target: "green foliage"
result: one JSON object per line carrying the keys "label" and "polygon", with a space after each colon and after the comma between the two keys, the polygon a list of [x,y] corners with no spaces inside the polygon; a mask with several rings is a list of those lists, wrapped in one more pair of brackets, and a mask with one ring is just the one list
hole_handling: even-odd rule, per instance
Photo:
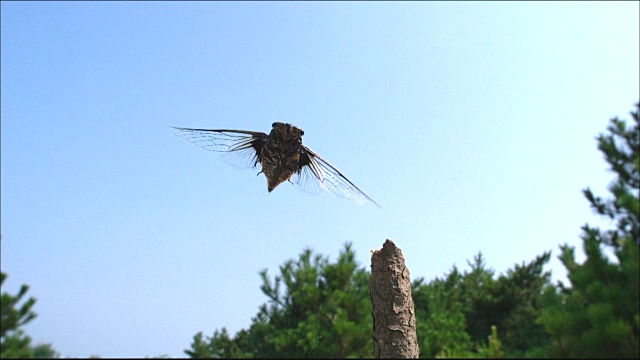
{"label": "green foliage", "polygon": [[330,263],[327,258],[320,255],[314,255],[311,250],[304,250],[297,261],[290,260],[280,267],[280,274],[271,281],[265,270],[260,273],[263,281],[262,291],[269,298],[269,302],[262,305],[249,330],[240,331],[232,340],[223,327],[221,332],[215,331],[212,337],[203,338],[201,333],[196,335],[190,349],[184,352],[191,357],[331,357],[373,357],[371,309],[368,284],[370,274],[358,266],[350,244],[346,244],[335,263]]}
{"label": "green foliage", "polygon": [[636,111],[630,113],[635,124],[628,128],[626,123],[616,117],[612,119],[607,129],[610,134],[601,134],[597,137],[598,145],[611,169],[617,176],[608,188],[614,198],[604,200],[593,194],[589,187],[583,191],[593,210],[601,215],[617,221],[617,225],[615,229],[604,231],[597,229],[591,229],[587,224],[583,229],[588,237],[594,237],[600,243],[619,248],[626,238],[635,242],[636,246],[640,246],[640,205],[638,191],[640,187],[640,133],[638,129],[638,113],[640,103],[636,105]]}
{"label": "green foliage", "polygon": [[37,344],[33,349],[33,358],[59,358],[60,354],[53,348],[51,344]]}
{"label": "green foliage", "polygon": [[478,357],[483,358],[500,358],[504,357],[504,353],[501,349],[502,347],[502,343],[499,338],[497,328],[496,326],[491,326],[491,335],[488,336],[488,343],[477,346],[478,353]]}
{"label": "green foliage", "polygon": [[549,336],[542,325],[536,322],[544,306],[542,292],[545,287],[550,284],[550,272],[543,272],[543,267],[550,259],[551,252],[545,252],[529,263],[515,266],[513,270],[508,270],[506,276],[501,276],[498,281],[499,306],[504,308],[504,316],[495,323],[503,335],[504,350],[506,355],[510,357],[528,357],[532,356],[529,352],[533,349],[547,345],[550,340]]}
{"label": "green foliage", "polygon": [[[280,267],[280,274],[271,280],[266,271],[260,272],[263,282],[261,289],[270,301],[261,306],[249,329],[240,331],[232,338],[224,327],[208,338],[199,333],[194,336],[191,346],[185,353],[193,358],[320,357],[373,357],[371,309],[368,284],[370,274],[357,266],[352,249],[348,243],[335,263],[330,263],[327,258],[305,249],[297,261],[290,260]],[[518,265],[496,279],[493,270],[487,268],[483,257],[479,253],[470,264],[471,270],[462,274],[455,268],[443,279],[437,279],[427,284],[420,278],[413,283],[413,295],[417,321],[418,339],[423,357],[478,357],[491,355],[524,356],[532,348],[544,346],[549,340],[541,324],[534,323],[540,311],[542,291],[548,284],[549,273],[542,273],[542,266],[549,260],[550,254],[546,253],[528,264]],[[505,340],[498,340],[497,333],[492,333],[492,325],[500,328]]]}
{"label": "green foliage", "polygon": [[420,347],[420,356],[428,358],[441,357],[462,357],[471,355],[472,343],[470,337],[466,331],[466,321],[462,309],[462,304],[460,300],[460,289],[461,275],[455,267],[445,280],[437,279],[425,285],[422,278],[414,281],[412,291],[416,316],[416,321],[418,340]]}
{"label": "green foliage", "polygon": [[[29,358],[33,356],[33,349],[30,347],[31,341],[30,337],[26,336],[23,331],[18,328],[34,319],[37,314],[31,310],[37,299],[31,297],[19,306],[18,305],[22,300],[29,288],[29,285],[22,285],[17,295],[12,295],[4,291],[1,296],[1,304],[0,341],[0,353],[3,359],[11,357],[18,358]],[[0,286],[4,284],[7,274],[3,272],[0,275]]]}
{"label": "green foliage", "polygon": [[[19,307],[15,307],[22,299],[30,287],[23,283],[19,292],[14,296],[7,293],[2,293],[1,298],[1,312],[0,335],[3,339],[12,331],[16,330],[21,326],[27,323],[36,317],[36,313],[31,310],[37,299],[31,297]],[[7,277],[7,273],[0,273],[0,286],[4,284],[4,282]]]}
{"label": "green foliage", "polygon": [[[37,300],[31,297],[20,305],[18,305],[23,299],[29,289],[29,285],[23,284],[17,295],[12,295],[4,291],[1,296],[0,321],[0,356],[3,358],[57,358],[61,355],[54,350],[51,344],[39,344],[35,346],[31,346],[31,338],[25,334],[21,327],[33,319],[38,315],[31,310]],[[7,277],[6,273],[2,272],[0,275],[0,286],[2,286]]]}
{"label": "green foliage", "polygon": [[[575,248],[565,245],[561,246],[562,253],[559,257],[567,269],[571,288],[558,283],[558,288],[547,288],[544,296],[546,307],[539,319],[551,335],[553,342],[549,350],[550,356],[569,357],[588,357],[637,358],[640,353],[639,322],[640,314],[639,273],[640,269],[638,244],[640,244],[638,200],[639,182],[638,159],[640,153],[638,123],[638,111],[631,113],[636,125],[629,129],[625,123],[616,118],[611,120],[609,135],[601,135],[597,137],[599,147],[617,177],[609,187],[614,199],[604,199],[593,195],[589,188],[583,191],[595,212],[616,221],[617,229],[604,231],[587,225],[583,226],[583,245],[587,258],[583,264],[576,263],[574,254]],[[606,246],[613,250],[616,261],[610,260],[602,251]]]}
{"label": "green foliage", "polygon": [[191,358],[201,359],[202,358],[212,358],[212,350],[207,340],[203,339],[203,335],[202,332],[198,332],[194,337],[191,345],[191,349],[185,350],[185,354],[186,354]]}
{"label": "green foliage", "polygon": [[185,350],[185,353],[192,358],[226,358],[247,357],[240,350],[237,344],[232,341],[225,327],[223,327],[221,331],[216,330],[211,338],[203,339],[203,334],[200,332],[194,336],[194,340],[192,344],[192,350]]}
{"label": "green foliage", "polygon": [[31,342],[31,338],[25,335],[22,330],[11,331],[9,335],[3,337],[1,345],[1,358],[33,358],[32,350],[30,346]]}
{"label": "green foliage", "polygon": [[517,265],[496,279],[493,270],[486,267],[486,263],[480,252],[469,264],[471,270],[461,274],[456,267],[443,279],[436,279],[426,285],[420,278],[414,282],[413,294],[416,311],[418,334],[422,357],[474,357],[487,355],[491,344],[487,345],[486,340],[489,335],[497,342],[497,335],[492,332],[494,327],[501,329],[504,339],[500,346],[499,356],[505,355],[513,357],[533,356],[532,350],[546,345],[550,340],[542,325],[535,322],[543,307],[542,291],[549,283],[550,274],[543,271],[543,266],[550,260],[550,253],[545,253],[527,264]]}

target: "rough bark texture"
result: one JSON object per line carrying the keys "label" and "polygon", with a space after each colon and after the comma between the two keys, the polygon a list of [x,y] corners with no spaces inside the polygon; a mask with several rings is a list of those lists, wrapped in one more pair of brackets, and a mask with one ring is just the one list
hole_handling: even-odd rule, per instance
{"label": "rough bark texture", "polygon": [[391,240],[387,239],[382,248],[372,252],[372,257],[370,287],[370,293],[372,304],[374,349],[376,358],[418,358],[419,354],[416,331],[416,324],[409,272],[405,265],[405,261],[401,251]]}

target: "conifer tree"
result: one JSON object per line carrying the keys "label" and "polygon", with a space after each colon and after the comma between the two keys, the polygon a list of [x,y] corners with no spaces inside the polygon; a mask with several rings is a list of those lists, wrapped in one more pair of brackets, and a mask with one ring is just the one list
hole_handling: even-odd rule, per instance
{"label": "conifer tree", "polygon": [[[20,327],[32,320],[36,317],[36,313],[31,310],[36,301],[36,298],[31,297],[19,306],[18,305],[23,299],[29,289],[29,285],[23,284],[17,295],[12,295],[6,292],[2,292],[1,299],[0,343],[0,351],[2,358],[15,357],[32,357],[31,338],[24,334]],[[3,272],[0,275],[0,286],[4,284],[7,274]]]}
{"label": "conifer tree", "polygon": [[201,333],[196,334],[190,349],[184,352],[192,358],[205,357],[222,357],[263,358],[267,357],[288,358],[373,357],[371,304],[368,285],[370,274],[358,266],[350,244],[346,244],[335,263],[331,263],[327,258],[305,249],[296,261],[290,260],[280,267],[280,274],[272,281],[265,270],[260,273],[263,280],[262,291],[270,300],[261,306],[249,329],[240,331],[231,339],[225,329],[215,332],[212,337],[203,338]]}
{"label": "conifer tree", "polygon": [[[34,319],[37,315],[32,309],[37,299],[31,297],[22,303],[23,299],[29,289],[29,285],[23,284],[16,295],[12,295],[7,292],[3,292],[1,296],[0,327],[0,358],[57,358],[61,355],[49,344],[42,343],[34,346],[31,345],[31,338],[25,334],[21,327]],[[0,275],[0,286],[4,284],[7,274],[3,272]]]}
{"label": "conifer tree", "polygon": [[[565,287],[561,282],[557,288],[548,287],[545,296],[547,305],[539,320],[551,335],[553,343],[548,354],[554,357],[587,357],[636,358],[640,355],[639,340],[640,305],[639,300],[639,251],[640,235],[638,225],[640,221],[639,206],[639,174],[640,134],[638,128],[638,104],[635,112],[631,112],[634,123],[630,126],[617,118],[612,119],[607,129],[610,133],[597,136],[598,146],[616,176],[608,189],[614,197],[606,199],[596,196],[587,188],[584,193],[595,212],[616,221],[616,229],[604,230],[584,225],[582,237],[584,250],[587,258],[583,264],[575,262],[574,248],[566,245],[561,246],[562,253],[559,257],[567,269],[571,287]],[[602,252],[606,247],[612,250],[617,260],[613,261]]]}

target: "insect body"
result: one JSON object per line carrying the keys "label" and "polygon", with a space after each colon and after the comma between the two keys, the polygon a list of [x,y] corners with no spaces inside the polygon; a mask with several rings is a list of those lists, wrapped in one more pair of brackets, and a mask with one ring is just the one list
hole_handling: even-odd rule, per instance
{"label": "insect body", "polygon": [[209,129],[197,129],[173,127],[176,134],[188,141],[204,149],[234,155],[232,162],[238,164],[238,160],[243,161],[240,165],[254,167],[261,163],[262,172],[267,179],[267,187],[269,192],[273,191],[278,185],[296,176],[295,181],[304,191],[318,193],[324,190],[359,203],[380,206],[371,199],[337,169],[327,161],[307,147],[302,144],[303,130],[289,123],[274,122],[270,134],[243,130]]}

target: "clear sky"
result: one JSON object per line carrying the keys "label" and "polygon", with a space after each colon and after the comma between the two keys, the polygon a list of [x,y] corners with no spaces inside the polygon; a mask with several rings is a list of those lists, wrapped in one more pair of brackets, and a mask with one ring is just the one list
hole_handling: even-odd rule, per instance
{"label": "clear sky", "polygon": [[[248,325],[266,298],[260,291],[260,269],[277,275],[279,266],[308,247],[335,260],[344,243],[352,241],[359,263],[369,268],[370,252],[390,237],[403,250],[412,278],[443,276],[455,263],[462,271],[480,250],[497,274],[551,249],[553,279],[564,280],[566,274],[557,258],[559,243],[580,246],[580,225],[599,224],[580,191],[588,186],[602,196],[612,178],[594,139],[615,115],[627,119],[639,97],[639,2],[520,2],[470,3],[448,2],[371,3],[151,2],[1,2],[1,269],[10,276],[2,290],[15,293],[21,284],[28,283],[38,317],[24,329],[37,342],[49,342],[64,356],[183,356],[197,331],[210,335],[225,325],[232,334]],[[275,121],[293,123],[305,131],[303,142],[335,165],[383,208],[365,207],[336,197],[306,194],[286,182],[269,194],[263,174],[227,165],[217,154],[200,149],[174,135],[169,126],[242,129],[268,132]]]}

